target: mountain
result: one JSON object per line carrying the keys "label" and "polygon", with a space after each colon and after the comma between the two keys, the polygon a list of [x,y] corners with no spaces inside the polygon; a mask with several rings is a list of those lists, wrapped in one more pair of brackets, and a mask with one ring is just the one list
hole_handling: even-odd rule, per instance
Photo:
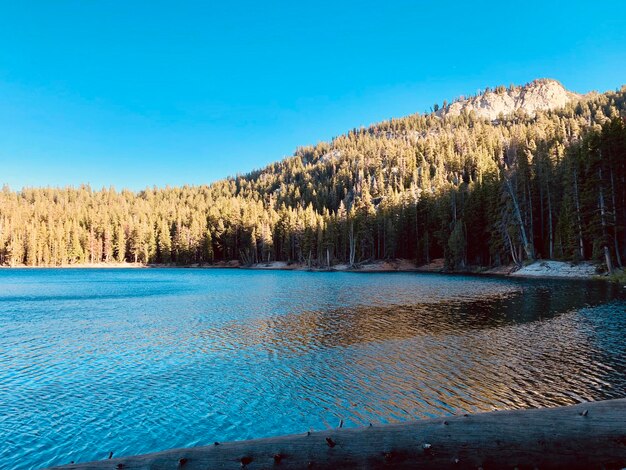
{"label": "mountain", "polygon": [[15,192],[5,187],[0,193],[0,265],[56,265],[121,262],[189,264],[237,260],[243,264],[273,261],[295,262],[322,267],[340,263],[354,264],[375,259],[405,258],[419,264],[442,258],[449,270],[523,262],[538,258],[603,262],[608,270],[621,266],[626,252],[626,89],[581,96],[568,92],[555,80],[538,80],[521,87],[498,87],[428,114],[415,114],[352,130],[327,142],[298,148],[292,156],[245,175],[228,178],[208,186],[150,189],[137,192],[78,188],[29,188]]}
{"label": "mountain", "polygon": [[562,108],[569,103],[580,99],[581,95],[566,90],[560,82],[552,79],[539,79],[522,86],[511,86],[507,88],[500,86],[492,90],[488,88],[485,92],[473,97],[460,99],[437,111],[437,115],[441,117],[446,116],[458,116],[464,113],[474,112],[479,117],[494,121],[500,116],[513,114],[521,110],[530,116],[535,116],[537,111],[547,111]]}

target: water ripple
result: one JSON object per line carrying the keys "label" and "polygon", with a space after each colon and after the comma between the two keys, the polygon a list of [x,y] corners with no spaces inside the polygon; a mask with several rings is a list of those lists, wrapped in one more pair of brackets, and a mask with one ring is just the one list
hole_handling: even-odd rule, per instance
{"label": "water ripple", "polygon": [[333,427],[343,418],[346,426],[394,422],[468,412],[556,405],[626,396],[626,309],[621,290],[603,283],[536,281],[437,275],[268,272],[201,270],[2,270],[0,280],[0,468],[29,468],[106,458],[111,450],[118,456],[184,446],[205,445],[217,440],[245,439]]}

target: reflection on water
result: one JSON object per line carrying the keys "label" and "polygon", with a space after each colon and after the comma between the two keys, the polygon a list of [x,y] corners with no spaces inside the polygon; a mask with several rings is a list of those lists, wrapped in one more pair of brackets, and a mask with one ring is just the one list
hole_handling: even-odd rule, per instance
{"label": "reflection on water", "polygon": [[496,409],[546,406],[626,396],[625,304],[620,288],[603,283],[542,281],[417,274],[370,274],[232,271],[214,270],[2,270],[0,280],[0,468],[28,468],[105,458],[111,450],[118,456],[228,440],[268,436],[336,426],[341,418],[350,426]]}

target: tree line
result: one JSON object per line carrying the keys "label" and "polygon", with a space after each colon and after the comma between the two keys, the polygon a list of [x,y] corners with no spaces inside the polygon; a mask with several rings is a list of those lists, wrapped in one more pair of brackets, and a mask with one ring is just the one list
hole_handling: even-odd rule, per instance
{"label": "tree line", "polygon": [[298,262],[321,267],[341,262],[351,264],[378,259],[407,258],[421,264],[442,257],[450,270],[522,262],[533,259],[595,260],[610,269],[621,267],[626,258],[626,86],[618,91],[586,96],[562,109],[527,115],[522,111],[490,121],[479,118],[472,112],[456,116],[417,114],[354,130],[325,143],[299,148],[293,156],[245,175],[228,178],[210,185],[147,189],[137,192],[107,188],[96,190],[89,187],[2,189],[0,193],[0,265],[56,266],[89,263],[133,262],[187,265],[237,259],[244,264],[274,261]]}

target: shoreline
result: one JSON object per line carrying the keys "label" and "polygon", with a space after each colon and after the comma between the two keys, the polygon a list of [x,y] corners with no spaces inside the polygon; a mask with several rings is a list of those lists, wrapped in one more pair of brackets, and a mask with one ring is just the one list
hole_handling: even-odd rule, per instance
{"label": "shoreline", "polygon": [[282,261],[274,261],[266,263],[258,263],[250,265],[241,265],[238,260],[224,261],[216,263],[198,263],[187,265],[162,264],[122,263],[92,263],[55,266],[0,266],[0,270],[21,269],[240,269],[266,271],[344,272],[361,273],[382,273],[405,272],[463,275],[478,275],[512,277],[516,278],[600,280],[619,281],[613,276],[598,272],[598,266],[588,261],[577,263],[553,260],[537,260],[520,268],[514,265],[507,265],[488,268],[480,266],[475,266],[462,270],[445,270],[444,259],[436,259],[427,264],[421,265],[415,265],[412,261],[404,259],[380,260],[356,264],[352,266],[342,263],[326,267],[312,266],[302,263],[290,263]]}
{"label": "shoreline", "polygon": [[40,266],[18,265],[14,266],[0,265],[0,270],[4,269],[8,270],[13,269],[100,269],[104,268],[109,269],[134,269],[149,268],[152,266],[139,263],[87,263],[83,264],[69,264],[54,266]]}

